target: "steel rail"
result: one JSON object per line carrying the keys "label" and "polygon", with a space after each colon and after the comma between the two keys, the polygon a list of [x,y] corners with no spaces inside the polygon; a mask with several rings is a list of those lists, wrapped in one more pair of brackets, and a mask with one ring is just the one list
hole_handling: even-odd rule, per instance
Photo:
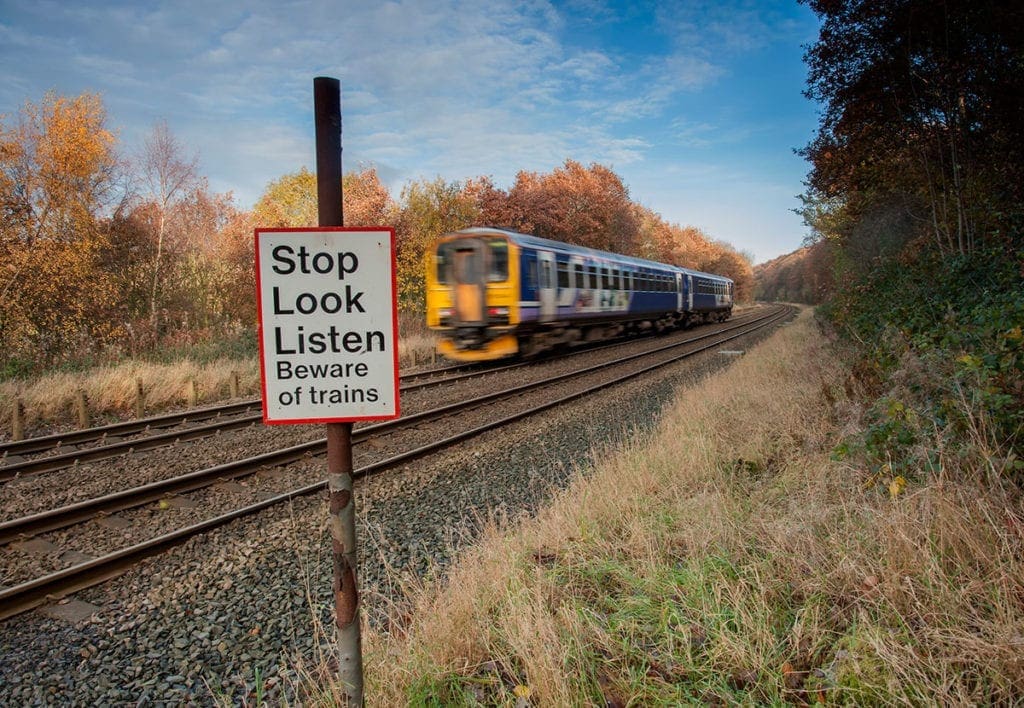
{"label": "steel rail", "polygon": [[[326,447],[324,438],[269,453],[230,462],[73,504],[0,523],[0,546],[41,533],[56,530],[112,513],[252,474],[264,469],[286,465],[308,456],[321,454]],[[359,443],[374,435],[390,433],[412,425],[431,421],[531,390],[671,349],[694,343],[747,325],[742,323],[714,333],[708,333],[618,359],[503,390],[486,394],[397,419],[360,428],[353,431],[353,443]],[[754,323],[774,316],[770,313]]]}
{"label": "steel rail", "polygon": [[[119,455],[147,450],[214,435],[218,433],[252,426],[262,421],[262,412],[244,416],[234,420],[219,421],[130,440],[120,440],[104,445],[62,453],[0,466],[0,483],[24,476],[40,474],[68,468],[80,463],[100,460]],[[510,366],[464,373],[442,378],[408,383],[400,385],[400,391],[417,390],[509,368]],[[248,405],[259,407],[261,401],[257,399]]]}
{"label": "steel rail", "polygon": [[[221,421],[129,440],[118,440],[109,444],[0,465],[0,483],[26,476],[61,470],[86,462],[92,462],[123,454],[129,454],[214,435],[220,432],[240,429],[261,422],[263,412],[227,421]],[[102,437],[117,431],[121,434],[144,431],[152,427],[168,427],[190,421],[207,420],[246,411],[261,404],[259,398],[240,403],[194,411],[189,414],[174,414],[93,429],[105,431]],[[531,365],[535,361],[526,361],[485,368],[452,375],[405,383],[400,386],[401,391],[417,390]],[[81,437],[91,431],[79,431],[62,436],[58,434],[22,442],[31,443],[48,439],[57,440],[57,444],[85,442],[98,438]],[[448,371],[466,369],[465,364],[407,375],[411,379]],[[740,327],[745,321],[731,323]],[[570,356],[584,353],[576,350]],[[607,347],[621,346],[621,342]],[[49,449],[40,447],[30,451]],[[730,331],[726,328],[715,332]],[[26,454],[30,449],[21,449]],[[710,333],[702,336],[714,336]]]}
{"label": "steel rail", "polygon": [[[130,435],[154,429],[160,429],[244,413],[261,406],[261,398],[251,398],[240,402],[216,405],[109,424],[80,430],[60,432],[19,441],[0,442],[0,457],[38,453],[66,445],[73,445],[98,441],[109,437]],[[411,383],[417,379],[434,376],[451,371],[460,371],[467,368],[466,363],[402,375],[401,379]],[[426,379],[424,386],[436,385],[443,382]]]}
{"label": "steel rail", "polygon": [[[0,591],[0,620],[22,613],[40,605],[120,575],[142,560],[179,545],[196,536],[275,505],[324,490],[326,483],[321,481],[290,491],[103,556]],[[654,370],[706,351],[764,328],[788,316],[792,308],[785,308],[761,320],[756,320],[743,331],[706,344],[697,349],[606,381],[471,429],[363,467],[355,471],[355,476],[362,477],[394,467],[508,424],[635,378]]]}

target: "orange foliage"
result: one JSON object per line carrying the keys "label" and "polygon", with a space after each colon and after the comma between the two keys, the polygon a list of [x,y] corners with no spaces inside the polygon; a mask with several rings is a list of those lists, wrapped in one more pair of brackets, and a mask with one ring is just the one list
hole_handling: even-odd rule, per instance
{"label": "orange foliage", "polygon": [[0,126],[0,204],[4,208],[0,226],[0,340],[4,360],[51,361],[64,351],[108,338],[119,325],[110,316],[117,296],[100,265],[107,235],[99,228],[99,215],[113,197],[118,162],[114,153],[114,135],[105,128],[105,110],[98,96],[86,93],[70,100],[50,93],[38,104],[26,103],[15,126]]}
{"label": "orange foliage", "polygon": [[346,226],[379,226],[388,224],[387,214],[392,207],[392,200],[387,189],[380,181],[375,168],[367,168],[359,172],[346,174],[343,178],[343,202],[344,222]]}
{"label": "orange foliage", "polygon": [[594,164],[586,168],[574,161],[568,159],[563,166],[546,175],[529,172],[520,172],[508,194],[507,212],[515,229],[536,235],[603,250],[627,254],[635,252],[637,226],[627,188],[613,171],[599,164]]}
{"label": "orange foliage", "polygon": [[809,247],[805,247],[757,266],[754,270],[756,282],[756,298],[763,300],[800,302],[811,304],[817,304],[824,301],[834,290],[831,245],[829,241],[822,241]]}

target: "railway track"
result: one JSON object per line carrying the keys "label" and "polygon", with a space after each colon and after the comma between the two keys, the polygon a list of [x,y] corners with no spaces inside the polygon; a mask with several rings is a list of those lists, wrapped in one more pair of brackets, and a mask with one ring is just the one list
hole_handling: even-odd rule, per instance
{"label": "railway track", "polygon": [[[243,401],[117,423],[85,430],[64,432],[15,442],[0,443],[0,483],[26,476],[58,471],[81,464],[194,440],[256,425],[262,422],[261,402],[258,398]],[[399,390],[405,393],[533,365],[547,359],[540,359],[488,366],[457,365],[402,375]],[[597,347],[582,347],[562,357],[581,355]],[[741,324],[747,318],[735,318],[728,325]],[[602,345],[606,348],[622,346],[622,341]]]}
{"label": "railway track", "polygon": [[[663,345],[576,371],[538,380],[357,430],[353,441],[358,443],[409,428],[447,420],[457,413],[496,409],[498,401],[517,400],[513,410],[472,424],[449,436],[427,432],[428,443],[409,446],[358,467],[356,476],[363,476],[387,470],[515,421],[640,376],[652,370],[717,347],[775,323],[788,316],[790,310],[783,308]],[[285,466],[324,453],[325,441],[316,441],[210,468],[0,524],[0,543],[8,544],[68,526],[215,485],[273,467]],[[323,489],[323,482],[318,479],[264,499],[69,567],[0,591],[0,618],[5,618],[115,576],[140,561],[212,529],[296,497],[315,493]],[[581,383],[570,391],[544,394],[570,380]]]}
{"label": "railway track", "polygon": [[[57,470],[81,462],[101,459],[131,450],[142,450],[197,438],[247,426],[261,421],[261,401],[258,397],[241,401],[138,419],[75,431],[67,431],[21,440],[0,443],[0,482],[23,475]],[[462,364],[402,375],[400,385],[402,391],[425,388],[476,375],[472,367]],[[150,431],[185,428],[163,434],[147,435]],[[42,454],[41,459],[23,460],[22,456]],[[122,438],[140,434],[144,436],[127,441]],[[72,448],[64,453],[59,452],[63,448]],[[79,447],[96,444],[96,448]]]}

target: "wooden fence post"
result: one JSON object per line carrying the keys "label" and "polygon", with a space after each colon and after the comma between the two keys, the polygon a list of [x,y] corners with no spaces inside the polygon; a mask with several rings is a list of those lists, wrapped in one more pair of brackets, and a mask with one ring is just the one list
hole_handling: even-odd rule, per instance
{"label": "wooden fence post", "polygon": [[142,418],[144,414],[145,400],[145,392],[142,379],[140,377],[136,382],[136,388],[135,411],[136,418]]}
{"label": "wooden fence post", "polygon": [[196,406],[198,402],[198,385],[195,378],[191,378],[189,382],[188,391],[188,405],[192,407]]}
{"label": "wooden fence post", "polygon": [[12,414],[12,441],[19,441],[24,439],[24,411],[23,402],[20,396],[15,398]]}
{"label": "wooden fence post", "polygon": [[238,398],[240,394],[239,385],[239,375],[237,371],[232,371],[230,378],[230,394],[232,399]]}
{"label": "wooden fence post", "polygon": [[76,407],[79,429],[87,429],[90,425],[90,417],[88,407],[88,399],[84,390],[78,388],[76,395]]}

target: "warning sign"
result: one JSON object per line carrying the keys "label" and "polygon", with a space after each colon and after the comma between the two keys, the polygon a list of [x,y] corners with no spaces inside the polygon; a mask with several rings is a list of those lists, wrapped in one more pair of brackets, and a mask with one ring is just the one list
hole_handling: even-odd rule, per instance
{"label": "warning sign", "polygon": [[314,228],[306,229],[257,229],[255,250],[264,423],[344,422],[389,419],[399,416],[396,296],[394,277],[394,231],[388,228]]}

